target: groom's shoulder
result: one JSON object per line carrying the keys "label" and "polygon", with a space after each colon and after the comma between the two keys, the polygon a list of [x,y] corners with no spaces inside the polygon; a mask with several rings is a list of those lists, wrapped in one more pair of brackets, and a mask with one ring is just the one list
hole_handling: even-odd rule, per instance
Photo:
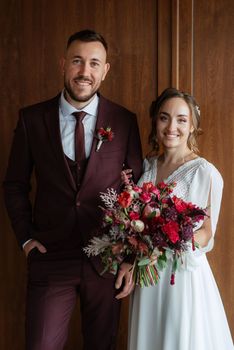
{"label": "groom's shoulder", "polygon": [[45,111],[51,107],[59,106],[59,100],[60,94],[59,94],[54,97],[43,101],[42,101],[32,104],[25,106],[20,109],[20,112],[24,114],[30,114],[38,112]]}
{"label": "groom's shoulder", "polygon": [[105,97],[101,95],[99,95],[100,101],[100,106],[101,106],[107,109],[107,110],[111,110],[116,113],[125,115],[132,116],[132,117],[136,115],[133,111],[131,111],[127,108],[124,106],[113,101],[108,99]]}

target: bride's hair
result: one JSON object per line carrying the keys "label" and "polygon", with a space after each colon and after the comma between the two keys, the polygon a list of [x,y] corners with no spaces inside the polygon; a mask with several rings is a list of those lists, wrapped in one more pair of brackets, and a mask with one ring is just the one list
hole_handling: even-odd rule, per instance
{"label": "bride's hair", "polygon": [[158,115],[161,108],[165,101],[169,99],[177,97],[183,99],[187,104],[190,110],[192,118],[192,123],[194,130],[190,134],[188,140],[188,147],[195,152],[198,152],[198,149],[196,140],[198,135],[202,134],[202,131],[200,127],[200,110],[195,98],[191,95],[182,91],[180,91],[175,88],[166,88],[156,100],[152,102],[150,109],[151,125],[151,131],[149,137],[149,143],[152,147],[151,155],[153,153],[157,155],[159,152],[159,144],[157,140],[157,130],[156,128]]}

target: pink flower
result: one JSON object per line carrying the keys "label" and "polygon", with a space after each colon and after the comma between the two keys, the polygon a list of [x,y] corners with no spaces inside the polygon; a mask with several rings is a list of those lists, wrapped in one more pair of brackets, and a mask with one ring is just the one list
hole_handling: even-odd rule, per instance
{"label": "pink flower", "polygon": [[179,239],[179,233],[178,235],[179,227],[178,223],[174,221],[171,221],[166,224],[162,226],[162,230],[169,238],[172,243],[176,243]]}
{"label": "pink flower", "polygon": [[160,211],[158,207],[157,208],[156,203],[147,203],[143,211],[142,215],[147,218],[148,217],[153,213],[155,212],[155,215],[153,216],[157,216],[156,217],[160,215]]}
{"label": "pink flower", "polygon": [[131,220],[138,220],[140,217],[139,213],[132,211],[130,213],[129,211],[129,216]]}
{"label": "pink flower", "polygon": [[142,192],[142,188],[140,188],[140,187],[135,185],[134,187],[133,185],[133,190],[137,193],[141,193]]}
{"label": "pink flower", "polygon": [[151,198],[151,194],[146,192],[142,192],[140,195],[140,200],[145,203],[146,203],[150,202]]}

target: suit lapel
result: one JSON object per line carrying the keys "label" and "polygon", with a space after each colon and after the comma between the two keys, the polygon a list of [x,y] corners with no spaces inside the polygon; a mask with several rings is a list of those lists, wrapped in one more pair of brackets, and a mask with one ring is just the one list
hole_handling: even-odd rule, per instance
{"label": "suit lapel", "polygon": [[56,158],[57,158],[59,165],[62,169],[67,180],[70,186],[76,191],[76,185],[68,165],[64,154],[62,145],[60,129],[59,120],[59,99],[60,95],[57,95],[51,102],[51,103],[48,107],[47,111],[45,112],[44,119],[48,131],[50,142]]}

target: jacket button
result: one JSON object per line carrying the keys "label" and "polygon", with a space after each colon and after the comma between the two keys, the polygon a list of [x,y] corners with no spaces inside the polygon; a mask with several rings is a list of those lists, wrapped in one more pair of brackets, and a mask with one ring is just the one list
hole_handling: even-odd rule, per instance
{"label": "jacket button", "polygon": [[77,201],[76,204],[77,207],[79,207],[81,203],[79,202],[81,201]]}

